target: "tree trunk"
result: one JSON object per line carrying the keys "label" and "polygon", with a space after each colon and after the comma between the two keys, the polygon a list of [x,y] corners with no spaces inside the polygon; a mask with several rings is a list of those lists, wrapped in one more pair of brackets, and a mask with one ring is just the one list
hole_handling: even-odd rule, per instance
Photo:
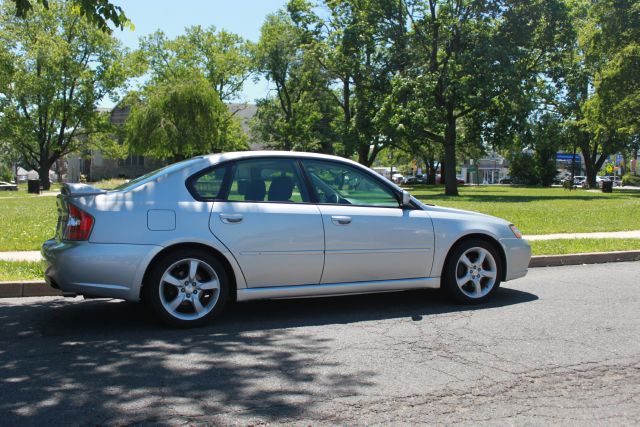
{"label": "tree trunk", "polygon": [[50,188],[49,171],[49,166],[50,166],[48,161],[45,161],[44,164],[40,163],[38,171],[40,184],[45,191],[49,190]]}
{"label": "tree trunk", "polygon": [[445,130],[444,153],[444,173],[442,174],[445,184],[445,194],[449,196],[458,196],[456,173],[456,156],[455,152],[456,136],[456,119],[454,113],[453,108],[449,107],[447,113],[447,121]]}
{"label": "tree trunk", "polygon": [[422,158],[426,166],[426,184],[432,185],[436,184],[437,166],[437,161],[433,158]]}
{"label": "tree trunk", "polygon": [[601,168],[609,154],[603,151],[598,158],[598,145],[595,145],[592,151],[590,135],[584,132],[581,139],[580,147],[584,158],[587,181],[589,188],[597,188],[596,181],[596,177],[597,173]]}
{"label": "tree trunk", "polygon": [[371,166],[372,160],[370,160],[369,152],[370,150],[370,145],[368,144],[360,144],[358,148],[358,162],[363,165],[369,167]]}

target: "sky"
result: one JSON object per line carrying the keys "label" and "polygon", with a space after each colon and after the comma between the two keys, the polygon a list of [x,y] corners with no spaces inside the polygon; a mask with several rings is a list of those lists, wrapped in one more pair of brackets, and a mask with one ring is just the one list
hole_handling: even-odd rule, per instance
{"label": "sky", "polygon": [[[152,33],[159,29],[163,31],[169,38],[173,38],[183,33],[185,28],[194,25],[200,25],[204,27],[214,26],[218,29],[223,29],[237,34],[252,41],[258,41],[261,27],[267,15],[286,5],[287,0],[128,0],[112,0],[113,4],[122,7],[126,15],[133,23],[135,27],[134,32],[128,29],[122,30],[117,29],[113,31],[113,35],[123,42],[124,46],[134,50],[137,46],[139,38]],[[248,102],[254,102],[258,98],[264,97],[268,91],[268,86],[266,80],[262,79],[257,82],[248,81],[245,85],[244,93],[239,101]],[[106,99],[101,106],[112,107],[113,103]]]}

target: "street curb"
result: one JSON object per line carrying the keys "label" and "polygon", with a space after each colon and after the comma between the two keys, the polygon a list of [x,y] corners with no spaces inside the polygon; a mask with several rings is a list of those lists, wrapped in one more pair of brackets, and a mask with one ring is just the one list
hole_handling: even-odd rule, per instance
{"label": "street curb", "polygon": [[[555,255],[533,256],[529,264],[529,268],[547,267],[618,262],[640,261],[640,250],[638,251],[626,251],[604,252],[575,254]],[[33,280],[35,281],[4,282],[0,282],[0,298],[40,297],[45,296],[61,296],[62,292],[49,286],[43,281]]]}
{"label": "street curb", "polygon": [[32,281],[6,282],[0,282],[0,298],[38,297],[43,296],[61,296],[62,292],[47,285],[44,281],[38,280],[34,280]]}
{"label": "street curb", "polygon": [[616,262],[621,262],[636,261],[640,260],[640,251],[623,251],[601,252],[575,254],[553,255],[533,256],[530,262],[529,268],[546,267],[587,264],[594,264]]}

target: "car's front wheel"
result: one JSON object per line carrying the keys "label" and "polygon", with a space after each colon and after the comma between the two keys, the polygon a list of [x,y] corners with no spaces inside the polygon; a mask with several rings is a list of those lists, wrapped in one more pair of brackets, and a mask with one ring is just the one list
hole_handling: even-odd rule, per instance
{"label": "car's front wheel", "polygon": [[182,249],[165,255],[154,264],[143,289],[143,298],[160,320],[169,326],[178,327],[190,327],[203,325],[211,322],[223,309],[227,302],[229,295],[229,283],[224,266],[211,254],[199,249]]}
{"label": "car's front wheel", "polygon": [[455,247],[448,258],[443,275],[443,281],[442,286],[449,295],[458,302],[467,304],[482,303],[489,299],[499,286],[502,272],[501,260],[495,247],[486,241],[479,239],[468,239]]}

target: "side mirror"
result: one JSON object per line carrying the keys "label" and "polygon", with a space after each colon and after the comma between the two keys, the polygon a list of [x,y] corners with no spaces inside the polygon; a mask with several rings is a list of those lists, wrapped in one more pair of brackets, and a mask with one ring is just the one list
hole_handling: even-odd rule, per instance
{"label": "side mirror", "polygon": [[403,190],[402,193],[402,207],[409,207],[411,204],[411,196],[409,192],[405,190]]}

